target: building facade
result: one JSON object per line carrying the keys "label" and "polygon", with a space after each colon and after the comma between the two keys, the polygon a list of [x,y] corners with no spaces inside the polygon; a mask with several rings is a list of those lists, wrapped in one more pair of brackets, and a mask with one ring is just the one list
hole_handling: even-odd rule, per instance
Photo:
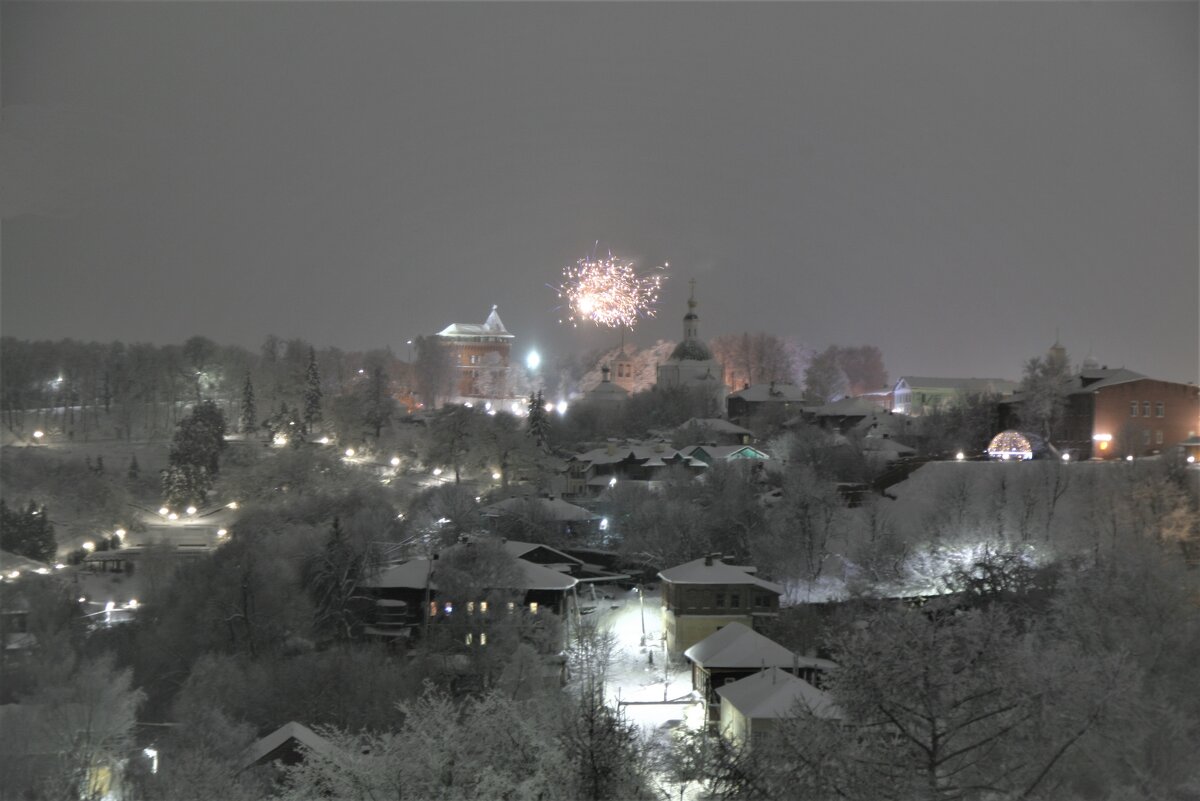
{"label": "building facade", "polygon": [[730,623],[737,622],[751,628],[777,616],[783,588],[777,584],[758,578],[754,567],[734,565],[722,560],[719,555],[709,555],[660,572],[659,577],[663,582],[663,619],[668,651],[676,656]]}
{"label": "building facade", "polygon": [[493,305],[490,314],[483,324],[454,323],[437,334],[437,339],[448,352],[448,358],[455,372],[454,393],[462,399],[488,399],[507,398],[510,393],[510,377],[509,372],[511,352],[514,335],[508,332],[498,315],[498,307]]}

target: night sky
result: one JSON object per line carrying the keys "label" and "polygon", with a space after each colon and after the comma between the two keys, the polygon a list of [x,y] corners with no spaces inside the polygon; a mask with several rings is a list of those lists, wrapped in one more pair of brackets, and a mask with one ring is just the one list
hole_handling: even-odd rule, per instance
{"label": "night sky", "polygon": [[178,342],[194,334],[255,348],[269,332],[354,350],[388,345],[404,359],[406,339],[458,322],[482,322],[494,302],[523,350],[558,352],[616,344],[615,331],[563,329],[552,290],[562,268],[600,244],[647,267],[672,263],[657,318],[640,324],[632,338],[641,345],[680,335],[689,279],[696,278],[702,336],[765,330],[819,348],[831,343],[880,345],[890,374],[1020,377],[1022,362],[1060,338],[1071,354],[1176,381],[1198,380],[1198,3],[762,3],[760,4],[4,3],[0,8],[3,123],[0,162],[2,333],[19,337]]}

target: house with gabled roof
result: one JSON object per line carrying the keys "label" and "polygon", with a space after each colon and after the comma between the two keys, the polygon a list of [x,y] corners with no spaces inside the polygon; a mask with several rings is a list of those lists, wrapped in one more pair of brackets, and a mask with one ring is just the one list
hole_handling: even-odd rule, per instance
{"label": "house with gabled roof", "polygon": [[[1154,379],[1125,368],[1109,368],[1088,362],[1064,382],[1066,406],[1061,424],[1052,434],[1052,441],[1058,450],[1066,450],[1080,458],[1116,458],[1128,456],[1150,456],[1182,442],[1200,432],[1200,386]],[[1018,427],[1023,397],[1019,393],[999,403],[1000,430]]]}
{"label": "house with gabled roof", "polygon": [[332,742],[316,733],[309,727],[295,721],[290,721],[249,745],[241,755],[239,761],[239,772],[258,766],[273,765],[277,763],[284,765],[293,765],[302,762],[307,752],[326,757],[334,754],[336,747]]}
{"label": "house with gabled roof", "polygon": [[709,712],[709,720],[715,720],[719,715],[720,699],[716,692],[717,688],[727,685],[767,668],[780,668],[816,686],[822,682],[824,673],[835,668],[836,664],[828,660],[798,655],[762,634],[738,622],[731,622],[686,650],[683,655],[691,665],[693,689],[701,693]]}
{"label": "house with gabled roof", "polygon": [[658,575],[663,583],[663,621],[668,651],[675,656],[730,623],[738,622],[752,628],[778,616],[780,596],[784,593],[782,586],[759,578],[755,567],[736,565],[717,554],[710,555],[661,571]]}
{"label": "house with gabled roof", "polygon": [[688,439],[697,444],[730,445],[749,445],[754,439],[754,433],[748,429],[720,418],[691,418],[671,431],[675,436]]}
{"label": "house with gabled roof", "polygon": [[743,419],[770,408],[789,410],[798,410],[805,402],[804,390],[799,386],[777,382],[747,385],[740,390],[729,394],[726,399],[727,416],[731,419]]}
{"label": "house with gabled roof", "polygon": [[[506,541],[503,548],[515,557],[516,577],[510,586],[484,587],[516,595],[506,609],[491,609],[479,599],[443,597],[438,584],[438,558],[416,557],[378,568],[358,582],[357,588],[374,605],[363,633],[382,639],[413,638],[420,628],[448,617],[458,610],[483,615],[521,612],[536,615],[548,613],[560,616],[565,615],[572,601],[574,590],[580,580],[569,573],[574,568],[584,569],[582,562],[547,546]],[[531,560],[553,551],[552,562],[541,564]]]}
{"label": "house with gabled roof", "polygon": [[748,460],[762,462],[770,459],[769,454],[749,445],[696,445],[683,448],[682,452],[694,459],[710,465],[716,462],[732,462]]}
{"label": "house with gabled roof", "polygon": [[614,442],[604,447],[571,456],[566,463],[566,486],[564,494],[573,497],[594,497],[619,481],[636,481],[650,483],[661,480],[665,472],[674,467],[682,467],[697,475],[707,468],[706,464],[664,443],[646,444],[618,444]]}
{"label": "house with gabled roof", "polygon": [[720,699],[719,730],[722,736],[738,746],[762,746],[770,741],[780,721],[806,715],[825,720],[840,720],[844,716],[829,694],[778,667],[771,667],[716,689]]}

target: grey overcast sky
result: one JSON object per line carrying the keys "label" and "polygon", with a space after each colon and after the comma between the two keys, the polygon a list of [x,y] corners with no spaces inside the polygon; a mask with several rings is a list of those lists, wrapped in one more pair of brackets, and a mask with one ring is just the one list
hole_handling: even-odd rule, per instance
{"label": "grey overcast sky", "polygon": [[680,335],[689,279],[696,277],[702,336],[749,330],[794,337],[810,346],[878,344],[891,374],[1019,377],[1022,363],[1060,338],[1071,354],[1173,380],[1198,380],[1198,3],[451,3],[2,3],[0,186],[3,334],[19,337],[178,342],[193,334],[254,347],[270,332],[354,350],[389,345],[403,358],[406,339],[457,322],[482,322],[493,302],[519,344],[551,353],[616,344],[610,329],[564,330],[549,285],[596,241],[647,266],[671,262],[659,313],[632,334],[640,345]]}

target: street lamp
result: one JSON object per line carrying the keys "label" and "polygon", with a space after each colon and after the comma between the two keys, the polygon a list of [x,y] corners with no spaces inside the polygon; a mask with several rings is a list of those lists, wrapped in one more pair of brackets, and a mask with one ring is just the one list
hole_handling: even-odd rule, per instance
{"label": "street lamp", "polygon": [[540,366],[541,360],[539,353],[535,350],[531,350],[526,357],[526,367],[532,372],[536,372]]}

